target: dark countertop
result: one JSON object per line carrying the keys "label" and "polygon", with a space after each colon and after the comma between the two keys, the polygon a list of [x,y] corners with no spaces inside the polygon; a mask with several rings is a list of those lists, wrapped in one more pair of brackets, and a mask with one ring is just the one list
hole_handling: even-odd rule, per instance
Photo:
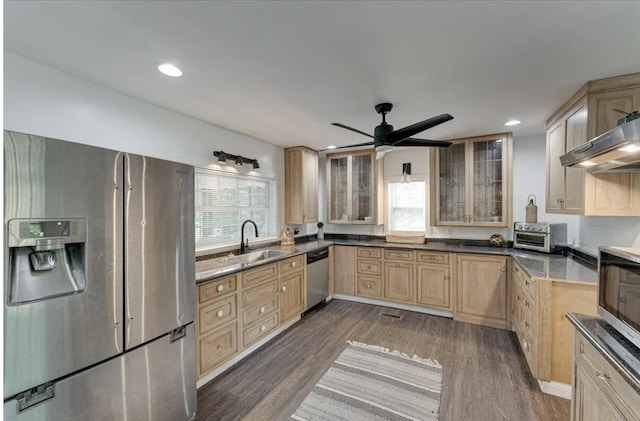
{"label": "dark countertop", "polygon": [[459,253],[483,254],[509,256],[513,257],[529,276],[563,280],[596,283],[598,278],[596,270],[585,265],[572,258],[561,255],[532,252],[514,248],[462,245],[458,245],[431,241],[425,244],[410,244],[388,243],[383,240],[367,240],[333,239],[329,241],[320,240],[298,243],[293,246],[278,246],[262,248],[249,251],[266,250],[282,250],[289,253],[281,257],[258,262],[243,266],[230,267],[220,259],[210,259],[196,262],[196,283],[245,270],[259,265],[273,262],[329,246],[333,244],[354,246],[391,248]]}
{"label": "dark countertop", "polygon": [[393,248],[460,253],[482,254],[511,256],[518,262],[529,276],[583,282],[596,283],[598,279],[596,270],[581,263],[570,257],[554,254],[547,254],[504,247],[474,246],[458,245],[441,242],[429,242],[425,244],[410,244],[388,243],[382,240],[359,241],[355,240],[332,240],[333,244],[346,245]]}
{"label": "dark countertop", "polygon": [[574,313],[567,313],[567,318],[576,328],[616,370],[632,387],[638,393],[640,393],[640,349],[635,346],[604,320],[600,318]]}

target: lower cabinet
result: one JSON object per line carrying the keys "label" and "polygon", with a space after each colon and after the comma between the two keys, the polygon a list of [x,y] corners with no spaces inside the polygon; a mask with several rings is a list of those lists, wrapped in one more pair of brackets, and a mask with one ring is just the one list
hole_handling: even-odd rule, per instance
{"label": "lower cabinet", "polygon": [[275,263],[263,265],[235,274],[200,283],[197,287],[197,312],[196,325],[198,334],[197,363],[198,379],[203,377],[242,351],[266,336],[284,323],[299,315],[304,311],[306,303],[306,255],[302,254]]}
{"label": "lower cabinet", "polygon": [[331,284],[332,288],[331,293],[347,295],[356,295],[356,275],[355,271],[356,263],[356,255],[357,247],[334,245],[333,248],[333,261],[332,282]]}
{"label": "lower cabinet", "polygon": [[633,420],[638,421],[640,417],[640,396],[622,377],[616,370],[588,341],[583,335],[576,331],[575,336],[573,370],[574,370],[572,396],[571,421]]}
{"label": "lower cabinet", "polygon": [[414,279],[414,272],[415,266],[413,263],[393,261],[384,261],[384,297],[388,299],[412,303],[416,301],[416,295]]}
{"label": "lower cabinet", "polygon": [[483,325],[503,329],[510,329],[510,289],[507,274],[507,268],[509,264],[509,258],[504,256],[472,255],[468,254],[457,254],[457,301],[454,313],[454,320]]}

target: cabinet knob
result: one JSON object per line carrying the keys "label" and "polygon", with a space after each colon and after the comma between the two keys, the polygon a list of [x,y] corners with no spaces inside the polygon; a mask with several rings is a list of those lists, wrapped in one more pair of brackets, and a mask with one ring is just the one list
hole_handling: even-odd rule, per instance
{"label": "cabinet knob", "polygon": [[371,284],[367,284],[367,288],[370,289],[371,289]]}
{"label": "cabinet knob", "polygon": [[395,253],[395,257],[400,257],[400,254],[399,253]]}
{"label": "cabinet knob", "polygon": [[524,321],[524,324],[526,328],[529,328],[529,323],[526,321]]}
{"label": "cabinet knob", "polygon": [[218,292],[222,292],[224,290],[224,286],[222,285],[218,285],[216,289],[217,289]]}
{"label": "cabinet knob", "polygon": [[220,310],[216,313],[217,318],[218,317],[222,317],[224,315],[224,311]]}
{"label": "cabinet knob", "polygon": [[217,349],[220,350],[224,347],[221,345],[217,345]]}
{"label": "cabinet knob", "polygon": [[284,292],[286,291],[286,286],[282,286],[281,291]]}
{"label": "cabinet knob", "polygon": [[266,329],[266,325],[263,325],[260,327],[260,331],[264,332]]}
{"label": "cabinet knob", "polygon": [[529,307],[529,302],[526,300],[524,300],[524,305],[527,307]]}
{"label": "cabinet knob", "polygon": [[501,272],[506,272],[506,267],[504,266],[500,268]]}
{"label": "cabinet knob", "polygon": [[447,275],[445,275],[443,279],[445,280],[449,280],[449,276]]}
{"label": "cabinet knob", "polygon": [[514,266],[514,270],[517,274],[519,272],[519,268],[516,266]]}
{"label": "cabinet knob", "polygon": [[525,286],[529,286],[529,281],[525,279],[524,281],[525,285]]}
{"label": "cabinet knob", "polygon": [[525,341],[522,342],[523,349],[527,350],[528,351],[530,347],[528,343]]}
{"label": "cabinet knob", "polygon": [[263,313],[267,310],[266,309],[265,307],[261,307],[259,311],[261,312],[259,313]]}
{"label": "cabinet knob", "polygon": [[600,379],[605,380],[609,380],[610,378],[610,377],[607,373],[602,371],[596,370],[596,376]]}
{"label": "cabinet knob", "polygon": [[292,268],[296,266],[296,262],[292,262],[291,265]]}

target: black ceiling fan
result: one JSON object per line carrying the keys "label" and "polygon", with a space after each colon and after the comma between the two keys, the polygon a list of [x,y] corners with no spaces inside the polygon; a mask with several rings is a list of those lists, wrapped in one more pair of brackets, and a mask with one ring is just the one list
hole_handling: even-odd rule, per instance
{"label": "black ceiling fan", "polygon": [[448,147],[452,142],[433,140],[412,138],[411,136],[450,120],[454,118],[448,114],[442,114],[397,130],[394,130],[392,125],[386,122],[386,114],[392,110],[393,104],[389,103],[381,103],[375,106],[375,110],[382,115],[382,123],[375,128],[373,136],[367,133],[340,123],[333,123],[331,124],[375,139],[371,142],[338,147],[336,149],[373,145],[376,151],[376,159],[382,159],[385,153],[390,151],[396,146],[417,146],[440,147]]}

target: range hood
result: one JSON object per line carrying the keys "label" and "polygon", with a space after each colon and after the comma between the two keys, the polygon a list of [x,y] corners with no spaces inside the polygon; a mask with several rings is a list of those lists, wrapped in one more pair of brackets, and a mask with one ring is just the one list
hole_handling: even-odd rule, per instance
{"label": "range hood", "polygon": [[590,172],[640,172],[640,118],[623,124],[605,133],[561,156],[560,160],[563,166],[568,167],[584,168]]}

